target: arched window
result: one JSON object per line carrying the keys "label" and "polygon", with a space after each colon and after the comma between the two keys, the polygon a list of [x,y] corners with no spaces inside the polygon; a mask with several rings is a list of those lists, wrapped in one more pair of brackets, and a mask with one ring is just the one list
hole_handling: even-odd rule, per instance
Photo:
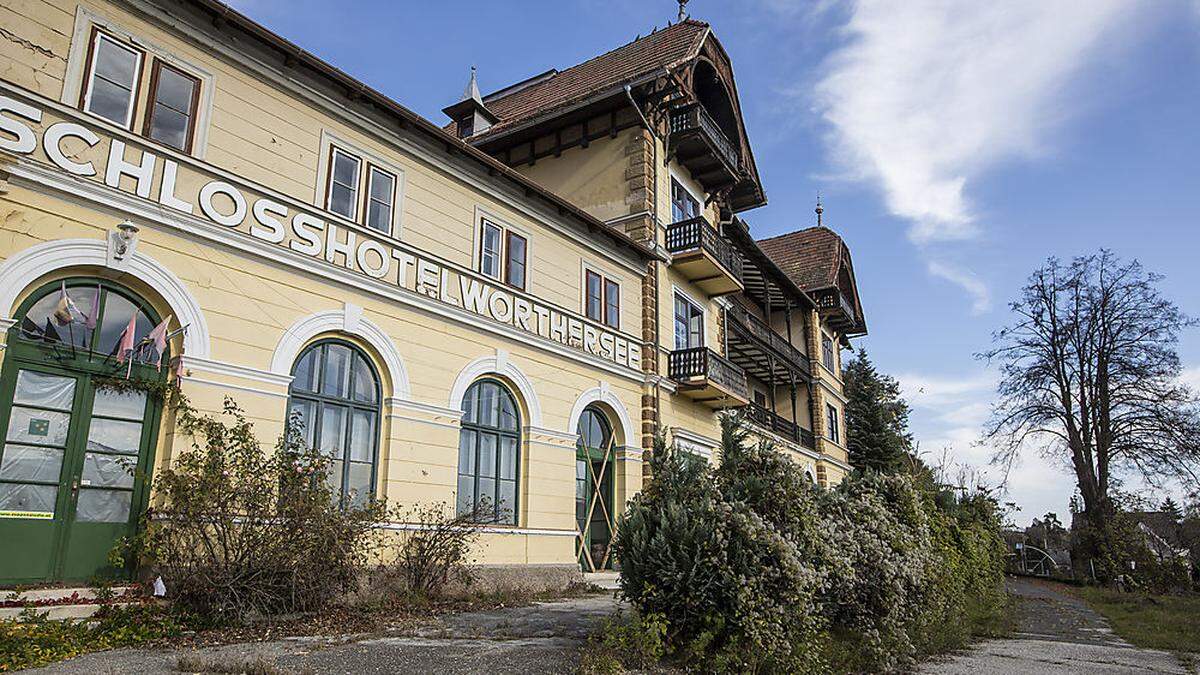
{"label": "arched window", "polygon": [[69,347],[106,355],[116,355],[123,335],[132,317],[135,330],[129,341],[135,348],[133,354],[135,362],[154,362],[157,356],[153,344],[144,340],[158,321],[143,302],[122,289],[97,280],[76,279],[55,283],[41,289],[21,318],[19,334],[22,339],[50,346]]}
{"label": "arched window", "polygon": [[307,446],[317,448],[331,460],[328,479],[335,493],[340,494],[344,503],[360,506],[372,497],[377,469],[380,408],[380,383],[375,369],[362,351],[349,343],[335,340],[324,340],[307,347],[296,361],[292,371],[293,379],[289,392],[290,417],[298,416]]}
{"label": "arched window", "polygon": [[484,521],[517,525],[517,485],[518,449],[520,441],[520,418],[515,399],[508,389],[496,380],[486,379],[474,383],[468,388],[462,403],[462,426],[459,449],[457,510],[460,515],[470,513],[481,506],[487,510],[480,519]]}

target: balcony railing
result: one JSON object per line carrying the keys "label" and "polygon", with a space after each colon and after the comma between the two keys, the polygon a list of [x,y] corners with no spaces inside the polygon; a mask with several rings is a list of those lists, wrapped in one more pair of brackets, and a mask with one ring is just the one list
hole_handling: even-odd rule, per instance
{"label": "balcony railing", "polygon": [[752,402],[746,409],[748,419],[755,425],[761,428],[809,449],[815,449],[815,439],[812,432],[766,408]]}
{"label": "balcony railing", "polygon": [[699,104],[682,108],[672,113],[670,121],[672,135],[693,132],[702,135],[718,156],[731,172],[736,173],[740,172],[740,161],[737,149],[707,112]]}
{"label": "balcony railing", "polygon": [[840,311],[848,319],[853,321],[856,317],[856,313],[844,294],[835,288],[829,288],[814,292],[813,299],[819,311]]}
{"label": "balcony railing", "polygon": [[725,310],[726,318],[754,338],[764,347],[768,348],[786,360],[796,369],[808,372],[808,358],[791,343],[785,336],[781,335],[764,321],[743,308],[735,304]]}
{"label": "balcony railing", "polygon": [[[718,231],[701,216],[668,225],[666,232],[666,248],[674,256],[680,258],[678,265],[680,271],[693,280],[712,282],[713,288],[709,290],[715,295],[741,290],[743,274],[743,261],[731,243],[719,235]],[[724,275],[717,275],[718,270],[708,269],[714,263]],[[712,263],[704,263],[698,258],[710,259]],[[721,281],[718,276],[726,276],[727,280]]]}
{"label": "balcony railing", "polygon": [[743,404],[749,400],[749,386],[745,371],[712,350],[705,347],[673,350],[668,357],[668,376],[679,384],[684,393],[697,400],[708,403],[716,407],[729,407]]}

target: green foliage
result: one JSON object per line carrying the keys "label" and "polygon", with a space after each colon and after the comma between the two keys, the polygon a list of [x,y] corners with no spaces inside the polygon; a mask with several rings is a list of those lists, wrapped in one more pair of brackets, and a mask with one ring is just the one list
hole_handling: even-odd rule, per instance
{"label": "green foliage", "polygon": [[474,579],[469,564],[469,556],[473,545],[478,538],[484,523],[495,518],[495,510],[490,501],[485,498],[478,501],[472,511],[456,514],[453,509],[444,503],[416,506],[404,516],[403,521],[417,524],[416,528],[404,534],[392,570],[399,580],[405,594],[415,599],[431,599],[443,594],[454,580],[469,585]]}
{"label": "green foliage", "polygon": [[164,610],[154,605],[104,606],[94,615],[92,621],[82,622],[49,620],[31,610],[18,620],[0,620],[0,673],[37,667],[90,652],[134,645],[179,634],[181,628],[174,618]]}
{"label": "green foliage", "polygon": [[369,501],[364,505],[341,504],[325,478],[329,460],[304,444],[296,419],[272,452],[263,451],[246,416],[231,399],[226,399],[222,417],[200,414],[179,394],[173,394],[172,405],[178,431],[195,439],[157,478],[157,489],[162,505],[148,513],[142,535],[133,548],[164,578],[172,601],[201,620],[217,623],[241,621],[253,616],[318,609],[354,585],[377,544],[373,533],[386,514],[382,505]]}
{"label": "green foliage", "polygon": [[994,501],[981,495],[959,499],[937,490],[933,484],[902,475],[856,474],[831,491],[817,488],[804,478],[797,465],[767,444],[748,445],[738,419],[729,416],[724,422],[720,466],[714,469],[689,461],[659,438],[650,460],[653,478],[628,509],[617,531],[616,548],[622,571],[622,591],[642,616],[662,620],[668,655],[688,666],[714,671],[796,672],[900,670],[909,667],[919,655],[961,646],[978,628],[997,624],[1006,603],[1001,579],[1004,548]]}
{"label": "green foliage", "polygon": [[1138,647],[1168,650],[1179,652],[1200,652],[1200,629],[1197,625],[1197,619],[1200,615],[1200,595],[1155,595],[1143,593],[1121,593],[1113,590],[1090,587],[1077,590],[1087,602],[1109,620],[1115,633]]}
{"label": "green foliage", "polygon": [[845,414],[847,445],[850,463],[855,469],[892,473],[906,469],[912,452],[912,436],[908,429],[909,406],[901,396],[899,383],[892,377],[878,371],[863,348],[859,348],[856,357],[846,363],[843,374],[846,399]]}
{"label": "green foliage", "polygon": [[641,671],[653,669],[666,654],[666,635],[667,625],[662,617],[653,615],[642,617],[618,614],[608,618],[589,640],[589,644],[581,659],[580,672],[586,675],[600,675],[621,673],[632,670]]}

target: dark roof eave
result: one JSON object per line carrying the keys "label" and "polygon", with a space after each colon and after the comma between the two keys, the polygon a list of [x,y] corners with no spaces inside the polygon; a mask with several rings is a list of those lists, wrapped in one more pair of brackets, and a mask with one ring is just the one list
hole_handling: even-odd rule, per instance
{"label": "dark roof eave", "polygon": [[777,284],[787,292],[792,293],[810,308],[815,308],[816,304],[808,293],[799,287],[758,246],[754,239],[750,236],[748,226],[739,218],[735,218],[730,224],[729,230],[734,233],[735,244],[744,252],[749,253],[760,267],[769,272]]}
{"label": "dark roof eave", "polygon": [[214,14],[217,18],[234,26],[343,86],[358,96],[369,100],[435,140],[446,145],[447,150],[460,152],[483,165],[489,170],[506,178],[525,190],[531,196],[535,195],[558,209],[560,213],[568,213],[587,227],[591,232],[600,231],[621,248],[629,249],[646,260],[662,260],[666,258],[661,252],[652,250],[622,233],[608,227],[603,222],[460,139],[454,137],[424,118],[362,82],[317,57],[218,0],[189,0],[194,4]]}

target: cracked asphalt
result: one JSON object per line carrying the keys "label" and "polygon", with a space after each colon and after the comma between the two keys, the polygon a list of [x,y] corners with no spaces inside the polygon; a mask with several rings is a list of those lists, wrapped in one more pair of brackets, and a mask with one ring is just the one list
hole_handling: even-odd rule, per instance
{"label": "cracked asphalt", "polygon": [[1013,578],[1008,580],[1009,592],[1017,597],[1019,629],[1011,638],[986,641],[961,654],[928,662],[920,669],[919,673],[984,675],[1018,673],[1029,675],[1072,673],[1154,673],[1187,674],[1192,672],[1171,653],[1134,647],[1114,634],[1103,617],[1077,598],[1064,592],[1056,584],[1023,578]]}
{"label": "cracked asphalt", "polygon": [[431,673],[510,674],[575,672],[587,638],[602,621],[622,609],[611,593],[497,610],[451,615],[411,631],[394,634],[293,638],[267,642],[234,644],[194,649],[123,649],[89,654],[29,672],[86,675],[138,673],[178,673],[179,657],[186,655],[198,657],[209,663],[232,665],[261,660],[286,673],[394,673],[427,675]]}

